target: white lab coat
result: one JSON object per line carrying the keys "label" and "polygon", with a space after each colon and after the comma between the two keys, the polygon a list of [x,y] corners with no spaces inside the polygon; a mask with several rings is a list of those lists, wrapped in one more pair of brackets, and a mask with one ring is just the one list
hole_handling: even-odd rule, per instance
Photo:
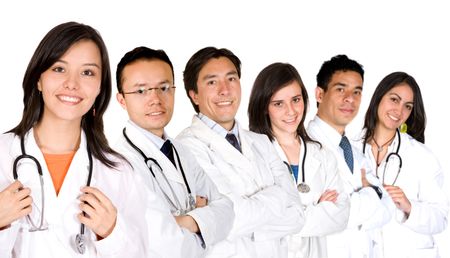
{"label": "white lab coat", "polygon": [[268,139],[265,135],[256,134],[239,128],[239,136],[242,149],[242,154],[237,150],[224,138],[212,130],[195,115],[191,126],[181,132],[177,138],[194,152],[196,158],[221,192],[227,196],[234,202],[235,219],[233,227],[227,239],[215,245],[213,249],[208,252],[208,257],[287,257],[287,243],[285,237],[290,234],[299,232],[304,224],[304,216],[299,197],[295,189],[287,169],[279,157]]}
{"label": "white lab coat", "polygon": [[322,121],[319,117],[315,116],[310,122],[307,129],[309,135],[314,139],[319,141],[333,153],[337,160],[341,177],[344,183],[345,190],[350,196],[350,214],[347,227],[344,231],[327,236],[327,241],[328,257],[345,258],[374,257],[373,250],[380,244],[375,236],[378,229],[390,220],[390,214],[388,210],[388,205],[389,199],[384,191],[381,201],[375,191],[369,187],[362,188],[361,175],[361,168],[365,168],[367,180],[372,184],[382,188],[381,184],[374,174],[368,162],[360,151],[352,144],[352,149],[354,161],[354,170],[350,171],[345,161],[342,150],[333,140],[339,133],[329,125]]}
{"label": "white lab coat", "polygon": [[[384,248],[380,248],[380,257],[388,258],[401,257],[433,258],[438,257],[438,250],[433,235],[441,232],[446,228],[449,205],[448,197],[442,188],[444,180],[443,170],[436,158],[427,147],[407,134],[401,133],[401,141],[399,153],[402,159],[402,167],[395,185],[401,188],[411,203],[411,212],[408,219],[404,213],[395,207],[395,205],[390,198],[390,210],[392,217],[389,223],[383,226],[381,235]],[[393,180],[397,174],[398,166],[392,166],[390,165],[386,171],[386,184],[392,184]],[[365,149],[365,155],[370,161],[373,167],[376,168],[376,163],[375,158],[371,150],[371,145],[366,144]],[[388,153],[396,152],[398,144],[398,135],[388,148]],[[378,175],[381,181],[386,163],[386,155],[383,162],[378,169]],[[359,145],[362,149],[362,140]],[[394,163],[393,159],[389,163]]]}
{"label": "white lab coat", "polygon": [[[115,158],[119,165],[118,170],[108,168],[93,157],[93,171],[91,185],[104,193],[112,202],[118,211],[116,224],[111,234],[103,240],[97,241],[94,233],[86,227],[85,234],[87,241],[85,254],[81,255],[74,249],[74,238],[80,231],[80,223],[76,216],[80,213],[78,197],[81,193],[80,188],[86,185],[89,163],[86,148],[86,139],[83,132],[81,136],[80,148],[75,154],[58,196],[56,193],[42,153],[36,143],[31,129],[25,137],[25,149],[26,153],[33,156],[39,161],[42,168],[45,194],[45,211],[44,218],[49,230],[33,232],[29,232],[29,225],[25,217],[13,222],[9,228],[0,231],[0,257],[42,258],[81,257],[142,257],[141,248],[135,241],[136,219],[135,214],[142,214],[139,204],[139,200],[134,188],[134,181],[131,176],[130,167]],[[0,189],[4,189],[14,181],[12,171],[14,159],[21,154],[20,138],[10,133],[0,135]],[[32,218],[35,224],[39,224],[41,204],[41,187],[37,169],[35,163],[28,159],[19,162],[18,171],[19,180],[26,187],[31,188],[31,195],[33,199]]]}
{"label": "white lab coat", "polygon": [[[298,192],[305,212],[306,223],[299,233],[288,237],[289,258],[323,258],[327,257],[327,251],[326,236],[330,234],[344,230],[347,226],[350,209],[350,202],[348,194],[345,192],[342,180],[339,174],[336,159],[333,154],[324,147],[321,148],[317,143],[308,142],[305,161],[305,183],[310,187],[310,191],[307,193]],[[328,202],[317,203],[323,193],[326,189],[335,190],[339,193],[336,203]],[[305,143],[302,141],[299,157],[299,171],[297,185],[302,184],[302,167],[303,155],[305,151]],[[275,138],[273,144],[282,160],[289,163],[287,157]],[[295,183],[294,177],[292,181]]]}
{"label": "white lab coat", "polygon": [[[143,235],[147,246],[164,257],[174,258],[179,257],[203,257],[207,248],[219,241],[225,239],[232,227],[234,216],[232,202],[225,196],[219,193],[214,184],[204,172],[190,152],[175,140],[171,139],[174,146],[177,151],[190,188],[193,196],[202,196],[208,198],[208,206],[192,210],[187,214],[194,218],[198,225],[201,232],[200,236],[176,225],[166,226],[157,234],[154,228],[153,218],[149,218],[146,228],[152,233]],[[149,192],[155,193],[164,204],[165,209],[175,213],[175,208],[168,203],[162,191],[175,203],[171,188],[181,203],[183,209],[187,208],[188,193],[181,173],[161,151],[156,147],[154,143],[133,125],[129,123],[126,126],[126,133],[130,140],[149,157],[154,158],[160,165],[171,186],[169,186],[158,169],[153,169],[157,180],[153,177],[144,161],[143,157],[126,141],[125,137],[121,136],[115,148],[128,159],[133,167],[135,176],[142,186],[140,194],[146,196]],[[153,205],[147,202],[149,210]],[[176,155],[174,154],[175,159],[177,163]]]}

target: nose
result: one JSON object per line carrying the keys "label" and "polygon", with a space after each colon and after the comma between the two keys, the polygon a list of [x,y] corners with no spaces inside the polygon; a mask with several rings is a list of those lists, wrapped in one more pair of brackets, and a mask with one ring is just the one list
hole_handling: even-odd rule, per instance
{"label": "nose", "polygon": [[286,114],[289,115],[294,115],[296,114],[296,110],[294,109],[294,105],[292,103],[288,103],[286,106]]}
{"label": "nose", "polygon": [[224,80],[226,81],[220,81],[219,84],[219,94],[225,96],[229,94],[230,92],[230,87],[231,87],[228,81]]}
{"label": "nose", "polygon": [[349,91],[345,93],[344,97],[344,101],[348,103],[353,103],[355,100],[355,95],[354,97],[353,92]]}
{"label": "nose", "polygon": [[69,90],[74,90],[79,88],[79,82],[77,74],[68,73],[68,74],[64,83],[63,87]]}
{"label": "nose", "polygon": [[155,89],[154,89],[146,92],[146,95],[147,103],[149,106],[156,105],[160,105],[161,103],[161,97],[157,90]]}

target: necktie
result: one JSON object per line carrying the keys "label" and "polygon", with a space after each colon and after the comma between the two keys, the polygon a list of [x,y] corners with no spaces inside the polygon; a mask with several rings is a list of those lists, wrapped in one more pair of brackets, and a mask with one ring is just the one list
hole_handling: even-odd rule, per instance
{"label": "necktie", "polygon": [[173,152],[172,143],[171,144],[170,140],[166,140],[160,150],[174,165],[175,167],[175,164]]}
{"label": "necktie", "polygon": [[349,141],[347,137],[343,135],[339,145],[342,148],[344,155],[345,160],[351,172],[353,173],[353,156],[351,146]]}
{"label": "necktie", "polygon": [[226,140],[240,152],[241,152],[241,150],[240,146],[236,137],[233,133],[228,133],[225,138],[226,138]]}

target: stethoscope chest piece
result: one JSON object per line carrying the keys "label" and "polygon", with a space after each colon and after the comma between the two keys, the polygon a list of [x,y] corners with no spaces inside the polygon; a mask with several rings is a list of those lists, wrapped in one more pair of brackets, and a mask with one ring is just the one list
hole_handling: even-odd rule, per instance
{"label": "stethoscope chest piece", "polygon": [[303,183],[298,184],[297,189],[299,192],[304,193],[308,193],[310,191],[310,187],[305,183],[301,182]]}
{"label": "stethoscope chest piece", "polygon": [[84,238],[84,235],[80,234],[77,234],[75,238],[75,246],[77,250],[80,254],[84,254],[86,249]]}

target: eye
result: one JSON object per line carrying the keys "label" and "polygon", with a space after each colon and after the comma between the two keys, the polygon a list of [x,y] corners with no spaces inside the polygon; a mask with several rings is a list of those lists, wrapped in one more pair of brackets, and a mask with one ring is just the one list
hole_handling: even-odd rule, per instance
{"label": "eye", "polygon": [[165,93],[169,91],[171,87],[170,86],[169,84],[164,84],[159,88],[161,91],[161,92]]}
{"label": "eye", "polygon": [[342,93],[346,90],[342,87],[337,87],[336,90],[337,92]]}
{"label": "eye", "polygon": [[277,102],[273,102],[273,106],[276,107],[282,107],[283,105],[284,104],[280,101],[275,101]]}
{"label": "eye", "polygon": [[406,107],[410,112],[413,108],[413,105],[411,104],[407,104]]}
{"label": "eye", "polygon": [[53,68],[52,67],[52,71],[56,72],[61,73],[65,71],[64,68],[60,67],[61,66],[57,66]]}
{"label": "eye", "polygon": [[86,70],[82,72],[82,75],[89,76],[94,76],[95,75],[93,71],[91,70]]}
{"label": "eye", "polygon": [[237,77],[233,76],[231,78],[230,76],[228,80],[231,82],[237,81],[239,79]]}
{"label": "eye", "polygon": [[355,96],[360,96],[362,93],[362,91],[360,90],[355,90],[354,93]]}
{"label": "eye", "polygon": [[393,97],[390,98],[391,102],[396,103],[400,102],[399,101],[397,98]]}
{"label": "eye", "polygon": [[142,95],[146,93],[144,92],[148,91],[144,88],[142,87],[135,91],[137,94]]}
{"label": "eye", "polygon": [[296,103],[302,102],[300,101],[302,100],[301,97],[295,97],[294,99],[293,97],[293,102]]}
{"label": "eye", "polygon": [[214,80],[210,80],[212,81],[207,81],[207,85],[215,85],[216,83],[216,81]]}

